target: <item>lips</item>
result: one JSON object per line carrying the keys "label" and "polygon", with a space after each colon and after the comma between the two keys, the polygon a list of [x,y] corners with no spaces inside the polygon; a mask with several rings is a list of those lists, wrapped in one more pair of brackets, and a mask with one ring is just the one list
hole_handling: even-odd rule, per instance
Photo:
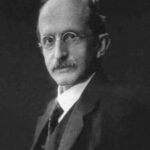
{"label": "lips", "polygon": [[55,68],[56,70],[59,69],[57,70],[68,68],[72,67],[68,65],[69,66],[63,65],[60,66]]}
{"label": "lips", "polygon": [[61,67],[54,68],[54,72],[60,72],[61,73],[70,71],[71,70],[75,68],[72,66],[59,66]]}

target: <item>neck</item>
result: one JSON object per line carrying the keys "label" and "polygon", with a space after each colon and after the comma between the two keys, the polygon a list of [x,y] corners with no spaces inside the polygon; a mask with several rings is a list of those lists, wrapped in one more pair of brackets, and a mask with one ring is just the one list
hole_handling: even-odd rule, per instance
{"label": "neck", "polygon": [[60,87],[61,91],[60,89],[61,93],[62,93],[72,87],[71,85],[65,85],[61,86],[60,84]]}

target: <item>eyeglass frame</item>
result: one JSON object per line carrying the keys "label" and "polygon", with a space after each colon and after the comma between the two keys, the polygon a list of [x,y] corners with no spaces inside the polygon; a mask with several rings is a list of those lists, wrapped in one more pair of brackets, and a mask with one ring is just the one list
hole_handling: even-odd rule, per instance
{"label": "eyeglass frame", "polygon": [[[40,48],[47,49],[52,49],[56,42],[57,41],[61,40],[62,41],[66,44],[70,44],[70,45],[74,43],[79,42],[83,39],[90,37],[92,37],[92,34],[88,35],[83,34],[79,34],[75,32],[69,31],[68,31],[64,33],[60,36],[56,38],[56,36],[52,35],[44,36],[41,41],[41,42],[38,43],[38,45]],[[46,41],[44,42],[44,39],[48,38],[47,39],[50,37],[54,38],[53,39],[53,44],[52,45],[48,47],[48,46],[45,45],[47,44],[43,44],[46,43]],[[73,38],[69,40],[70,39],[66,40],[65,41],[65,36],[69,34],[71,34],[75,37]]]}

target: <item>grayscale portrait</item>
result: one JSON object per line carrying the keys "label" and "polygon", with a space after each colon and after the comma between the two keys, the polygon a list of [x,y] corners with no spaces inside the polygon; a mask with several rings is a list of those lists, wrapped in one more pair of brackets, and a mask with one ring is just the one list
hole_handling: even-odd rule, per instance
{"label": "grayscale portrait", "polygon": [[0,0],[0,65],[1,69],[0,76],[0,149],[3,150],[150,150],[150,70],[149,72],[150,64],[149,54],[150,42],[150,4],[149,0]]}

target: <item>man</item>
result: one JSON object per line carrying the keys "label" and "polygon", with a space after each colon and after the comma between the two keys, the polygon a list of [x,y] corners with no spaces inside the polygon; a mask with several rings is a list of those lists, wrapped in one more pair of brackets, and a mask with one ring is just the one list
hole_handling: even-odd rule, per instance
{"label": "man", "polygon": [[[150,136],[150,132],[148,119],[149,119],[148,113],[144,107],[139,105],[123,88],[110,84],[102,72],[101,63],[101,58],[109,47],[110,41],[104,25],[104,17],[100,13],[100,8],[99,1],[93,0],[46,0],[40,10],[38,21],[38,34],[42,51],[47,69],[50,75],[58,85],[58,93],[56,96],[52,97],[44,115],[40,118],[36,129],[34,142],[31,149],[34,150],[107,150],[126,150],[135,149],[144,150],[149,149]],[[57,106],[62,112],[58,117],[54,116]]]}

